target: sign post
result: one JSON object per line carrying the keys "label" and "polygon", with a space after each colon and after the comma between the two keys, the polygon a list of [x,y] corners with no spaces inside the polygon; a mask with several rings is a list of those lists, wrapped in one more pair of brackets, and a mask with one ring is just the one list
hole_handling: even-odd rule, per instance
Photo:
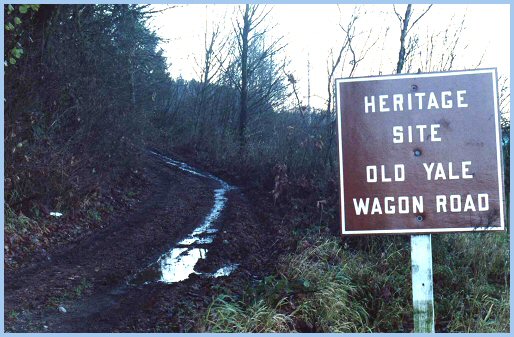
{"label": "sign post", "polygon": [[414,317],[414,332],[422,332],[431,333],[435,332],[435,324],[434,320],[435,316],[434,310],[433,287],[432,260],[431,234],[411,235],[411,242],[412,290]]}
{"label": "sign post", "polygon": [[341,195],[341,235],[398,234],[411,234],[412,280],[415,332],[434,332],[434,313],[431,240],[431,233],[463,232],[504,230],[504,199],[496,69],[480,69],[474,70],[340,79],[336,81]]}

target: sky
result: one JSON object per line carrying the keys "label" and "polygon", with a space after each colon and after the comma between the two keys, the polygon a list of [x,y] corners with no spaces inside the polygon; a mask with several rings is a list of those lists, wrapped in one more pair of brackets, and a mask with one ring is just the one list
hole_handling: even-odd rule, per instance
{"label": "sky", "polygon": [[[311,106],[321,108],[325,106],[327,97],[327,65],[330,61],[331,49],[336,53],[344,41],[345,35],[340,25],[347,25],[352,14],[357,12],[355,48],[358,57],[364,57],[355,70],[354,76],[386,75],[395,72],[400,44],[400,23],[393,10],[393,5],[362,5],[357,8],[353,5],[292,4],[266,5],[271,11],[266,24],[270,29],[270,39],[282,36],[287,45],[283,50],[283,55],[290,62],[286,70],[296,78],[302,103],[307,104],[308,70],[310,74]],[[419,20],[409,34],[419,36],[421,56],[417,59],[425,59],[428,37],[434,36],[439,47],[434,50],[433,63],[440,59],[440,53],[448,51],[450,43],[444,41],[445,30],[449,32],[448,40],[452,41],[454,32],[459,29],[460,23],[464,20],[456,50],[452,70],[496,67],[500,76],[508,76],[510,72],[510,6],[505,4],[469,5],[436,4]],[[170,74],[175,78],[198,79],[206,26],[210,29],[218,22],[227,33],[231,31],[236,5],[180,5],[157,15],[150,22],[151,26],[164,41],[161,46],[168,61]],[[336,77],[347,77],[351,66],[347,58],[336,72]],[[412,22],[427,9],[427,5],[417,4],[413,6]],[[403,16],[407,5],[395,5],[395,10]],[[423,66],[419,61],[413,65],[414,71]]]}

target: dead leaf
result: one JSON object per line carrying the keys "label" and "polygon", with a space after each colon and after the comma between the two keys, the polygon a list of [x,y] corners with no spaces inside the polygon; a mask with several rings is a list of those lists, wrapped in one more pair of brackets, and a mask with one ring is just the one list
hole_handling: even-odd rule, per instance
{"label": "dead leaf", "polygon": [[279,197],[285,193],[288,183],[289,183],[287,173],[287,165],[283,164],[277,164],[274,169],[276,173],[275,176],[275,181],[274,188],[271,193],[272,193],[275,202],[277,201]]}
{"label": "dead leaf", "polygon": [[317,201],[317,208],[321,208],[323,210],[324,205],[328,204],[327,203],[327,201],[328,200],[325,199]]}

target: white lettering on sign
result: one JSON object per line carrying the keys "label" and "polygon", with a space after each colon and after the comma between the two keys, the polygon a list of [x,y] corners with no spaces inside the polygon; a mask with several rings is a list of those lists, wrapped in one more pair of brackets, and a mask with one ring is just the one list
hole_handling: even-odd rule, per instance
{"label": "white lettering on sign", "polygon": [[[385,165],[380,165],[380,177],[381,177],[380,181],[382,182],[401,181],[405,181],[405,169],[403,164],[394,164],[394,177],[388,177],[386,170]],[[376,165],[371,165],[366,167],[366,177],[368,183],[373,183],[378,182],[378,169]]]}
{"label": "white lettering on sign", "polygon": [[460,90],[462,91],[457,91],[457,106],[460,107],[468,107],[468,104],[463,102],[464,100],[464,94],[467,92],[464,90]]}
{"label": "white lettering on sign", "polygon": [[[469,166],[471,165],[471,161],[463,161],[461,164],[461,168],[460,175],[454,173],[453,162],[447,163],[448,169],[446,172],[442,162],[437,164],[433,163],[428,164],[423,162],[423,168],[424,166],[427,176],[427,180],[447,180],[468,179],[472,179],[473,175],[468,173],[469,171]],[[435,166],[435,171],[433,170]],[[434,173],[432,177],[432,172]],[[448,172],[448,175],[445,173]]]}
{"label": "white lettering on sign", "polygon": [[[360,215],[388,214],[394,214],[423,213],[423,196],[414,196],[410,197],[406,196],[394,197],[389,196],[382,199],[375,197],[371,199],[369,198],[353,198],[353,202],[356,215]],[[370,207],[370,199],[371,201],[371,210]]]}
{"label": "white lettering on sign", "polygon": [[477,210],[481,212],[488,211],[489,209],[489,199],[488,194],[484,193],[476,195],[476,203],[471,194],[469,194],[464,197],[460,195],[451,195],[448,197],[445,195],[436,195],[436,210],[438,213],[445,212],[467,212],[471,211],[476,212]]}
{"label": "white lettering on sign", "polygon": [[439,109],[439,105],[436,97],[434,93],[432,92],[430,92],[429,98],[427,106],[427,109],[433,109],[431,108]]}
{"label": "white lettering on sign", "polygon": [[396,111],[403,111],[403,95],[399,94],[394,94],[393,97],[393,110]]}
{"label": "white lettering on sign", "polygon": [[[376,95],[364,96],[364,113],[373,113],[377,111],[382,112],[398,111],[413,110],[413,102],[417,102],[416,106],[418,110],[447,109],[452,109],[454,106],[451,91],[443,91],[438,93],[434,92],[418,92],[413,95],[412,93],[404,94],[378,95],[378,99],[375,99]],[[455,92],[456,108],[467,108],[468,104],[465,100],[466,90],[458,90]],[[407,107],[403,106],[405,101],[407,101]],[[408,100],[404,100],[406,96]]]}
{"label": "white lettering on sign", "polygon": [[[430,134],[430,141],[435,142],[440,142],[441,138],[437,136],[441,124],[431,124],[430,127],[426,125],[421,125],[409,126],[405,128],[402,126],[393,126],[392,130],[393,132],[393,143],[398,144],[404,143],[406,141],[411,144],[414,141],[425,142],[425,129],[429,129],[428,133]],[[405,133],[407,138],[405,141]]]}
{"label": "white lettering on sign", "polygon": [[[501,138],[498,114],[497,91],[497,75],[495,69],[460,72],[343,79],[337,80],[339,148],[342,210],[342,234],[387,233],[419,233],[485,230],[504,230],[503,191],[501,169]],[[491,156],[492,136],[495,136],[496,157]],[[498,171],[498,176],[492,174],[492,168]],[[343,170],[343,162],[351,167]],[[344,132],[347,127],[353,132]],[[488,92],[489,85],[494,90]]]}
{"label": "white lettering on sign", "polygon": [[365,112],[367,113],[369,112],[368,109],[371,108],[371,112],[375,112],[375,97],[373,96],[372,95],[368,102],[368,96],[365,96],[364,98]]}
{"label": "white lettering on sign", "polygon": [[388,95],[381,95],[379,96],[380,106],[380,111],[387,112],[391,111],[390,110],[390,109],[386,107],[387,102],[386,101],[387,97],[388,99]]}
{"label": "white lettering on sign", "polygon": [[441,92],[441,106],[442,108],[449,109],[453,107],[453,105],[452,101],[447,99],[447,97],[451,96],[451,91],[445,91]]}

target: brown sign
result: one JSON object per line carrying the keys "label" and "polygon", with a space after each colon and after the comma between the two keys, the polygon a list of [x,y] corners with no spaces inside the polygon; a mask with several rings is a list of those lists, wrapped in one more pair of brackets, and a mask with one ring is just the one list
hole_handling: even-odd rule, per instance
{"label": "brown sign", "polygon": [[433,233],[504,229],[504,212],[502,166],[497,90],[496,69],[479,70],[340,79],[336,81],[338,110],[338,126],[341,193],[342,234]]}

